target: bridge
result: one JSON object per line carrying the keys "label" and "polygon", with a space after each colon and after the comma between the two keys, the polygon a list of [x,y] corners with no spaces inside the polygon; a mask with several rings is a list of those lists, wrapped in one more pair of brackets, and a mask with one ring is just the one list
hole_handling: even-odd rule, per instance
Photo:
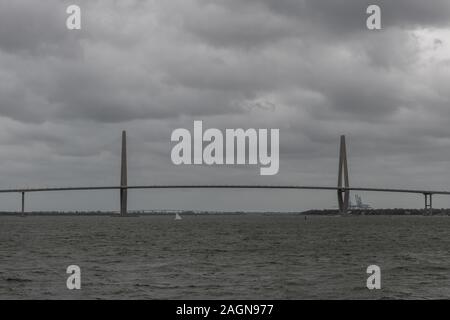
{"label": "bridge", "polygon": [[314,186],[292,185],[191,185],[128,185],[127,180],[127,159],[126,132],[122,131],[122,138],[121,161],[121,177],[119,185],[105,186],[65,187],[33,188],[24,188],[0,189],[0,193],[17,193],[21,194],[21,213],[25,214],[25,193],[40,192],[75,191],[90,190],[118,190],[120,197],[120,215],[124,216],[128,215],[127,206],[127,200],[128,190],[137,189],[283,189],[306,190],[320,190],[337,192],[339,211],[342,214],[348,214],[350,191],[384,192],[389,193],[397,193],[420,194],[424,195],[425,205],[424,207],[427,214],[432,214],[432,195],[450,195],[450,191],[406,189],[386,188],[354,187],[350,187],[347,160],[346,142],[344,134],[340,138],[338,181],[337,186]]}

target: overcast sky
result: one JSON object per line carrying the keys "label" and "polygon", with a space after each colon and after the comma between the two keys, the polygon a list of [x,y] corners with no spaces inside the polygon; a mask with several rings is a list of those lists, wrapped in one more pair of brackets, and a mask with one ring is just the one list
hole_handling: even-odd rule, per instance
{"label": "overcast sky", "polygon": [[[119,181],[121,130],[128,130],[129,184],[213,183],[234,184],[290,184],[336,186],[337,180],[339,134],[346,134],[349,154],[350,184],[354,186],[450,189],[450,0],[347,1],[301,0],[219,0],[121,1],[0,0],[0,187],[73,186],[116,185]],[[280,170],[276,176],[260,176],[258,166],[176,166],[171,163],[171,131],[181,127],[192,130],[194,120],[203,120],[204,128],[280,128]],[[183,208],[226,210],[296,210],[337,207],[335,192],[283,191],[166,191],[130,191],[130,209]],[[29,210],[62,209],[118,209],[117,191],[29,194],[27,206]],[[366,193],[362,200],[378,207],[423,207],[423,198],[413,195],[389,195]],[[66,7],[75,3],[82,8],[82,30],[70,31],[65,27]],[[372,31],[366,28],[366,9],[369,4],[379,4],[382,10],[382,30]],[[18,195],[1,195],[1,209],[18,209],[20,202]],[[450,199],[436,196],[435,206],[450,206]]]}

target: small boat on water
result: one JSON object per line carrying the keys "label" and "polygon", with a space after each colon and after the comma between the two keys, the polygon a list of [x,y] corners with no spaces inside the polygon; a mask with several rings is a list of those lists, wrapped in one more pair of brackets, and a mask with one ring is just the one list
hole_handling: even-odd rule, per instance
{"label": "small boat on water", "polygon": [[175,219],[176,220],[182,220],[181,216],[177,213],[176,212]]}

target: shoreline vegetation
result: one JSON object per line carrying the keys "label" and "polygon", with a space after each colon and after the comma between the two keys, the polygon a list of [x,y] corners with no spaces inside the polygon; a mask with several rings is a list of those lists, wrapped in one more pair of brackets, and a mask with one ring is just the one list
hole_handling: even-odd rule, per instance
{"label": "shoreline vegetation", "polygon": [[[129,211],[128,215],[145,216],[175,215],[177,213],[180,215],[247,215],[255,214],[264,215],[273,215],[277,214],[307,216],[337,216],[341,215],[337,209],[314,209],[305,211],[285,211],[281,212],[269,211],[208,211],[176,210],[154,210],[150,211],[142,210]],[[349,210],[347,215],[354,216],[373,216],[384,215],[407,216],[429,215],[436,216],[450,216],[450,208],[433,209],[432,214],[424,209],[413,209],[396,208],[392,209],[355,209]],[[15,211],[0,211],[0,216],[20,216],[24,215],[29,216],[102,216],[121,215],[117,212],[109,211],[34,211],[22,213]]]}

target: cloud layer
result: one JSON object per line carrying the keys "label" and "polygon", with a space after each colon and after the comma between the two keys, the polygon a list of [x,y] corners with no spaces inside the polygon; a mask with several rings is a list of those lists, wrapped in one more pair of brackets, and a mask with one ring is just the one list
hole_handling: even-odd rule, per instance
{"label": "cloud layer", "polygon": [[[78,1],[82,11],[82,31],[70,31],[65,28],[66,7],[73,2],[52,0],[38,4],[30,0],[7,0],[0,3],[0,152],[2,186],[81,185],[116,184],[118,179],[120,130],[126,129],[129,135],[130,183],[285,183],[323,185],[336,185],[338,136],[347,133],[349,142],[351,181],[353,185],[449,189],[450,125],[450,3],[445,0],[422,1],[416,0],[387,1],[263,0],[238,1],[197,0],[149,1]],[[206,126],[221,128],[280,128],[280,173],[275,177],[259,177],[257,167],[176,167],[170,163],[170,132],[179,127],[191,128],[194,120],[202,120]],[[200,193],[159,192],[149,198],[138,193],[131,206],[136,208],[197,206],[214,209],[300,209],[335,205],[334,195],[304,195],[300,204],[296,194],[269,197],[250,192],[245,197],[211,194],[206,201]],[[379,4],[382,10],[382,31],[370,31],[365,27],[366,9],[369,4]],[[112,196],[100,194],[93,199],[82,198],[83,208],[114,208]],[[59,208],[77,208],[81,201],[75,195],[49,201]],[[375,206],[401,206],[401,200],[367,194]],[[49,206],[46,195],[34,199],[36,208]],[[404,205],[423,205],[419,200]],[[8,205],[16,206],[13,198]]]}

